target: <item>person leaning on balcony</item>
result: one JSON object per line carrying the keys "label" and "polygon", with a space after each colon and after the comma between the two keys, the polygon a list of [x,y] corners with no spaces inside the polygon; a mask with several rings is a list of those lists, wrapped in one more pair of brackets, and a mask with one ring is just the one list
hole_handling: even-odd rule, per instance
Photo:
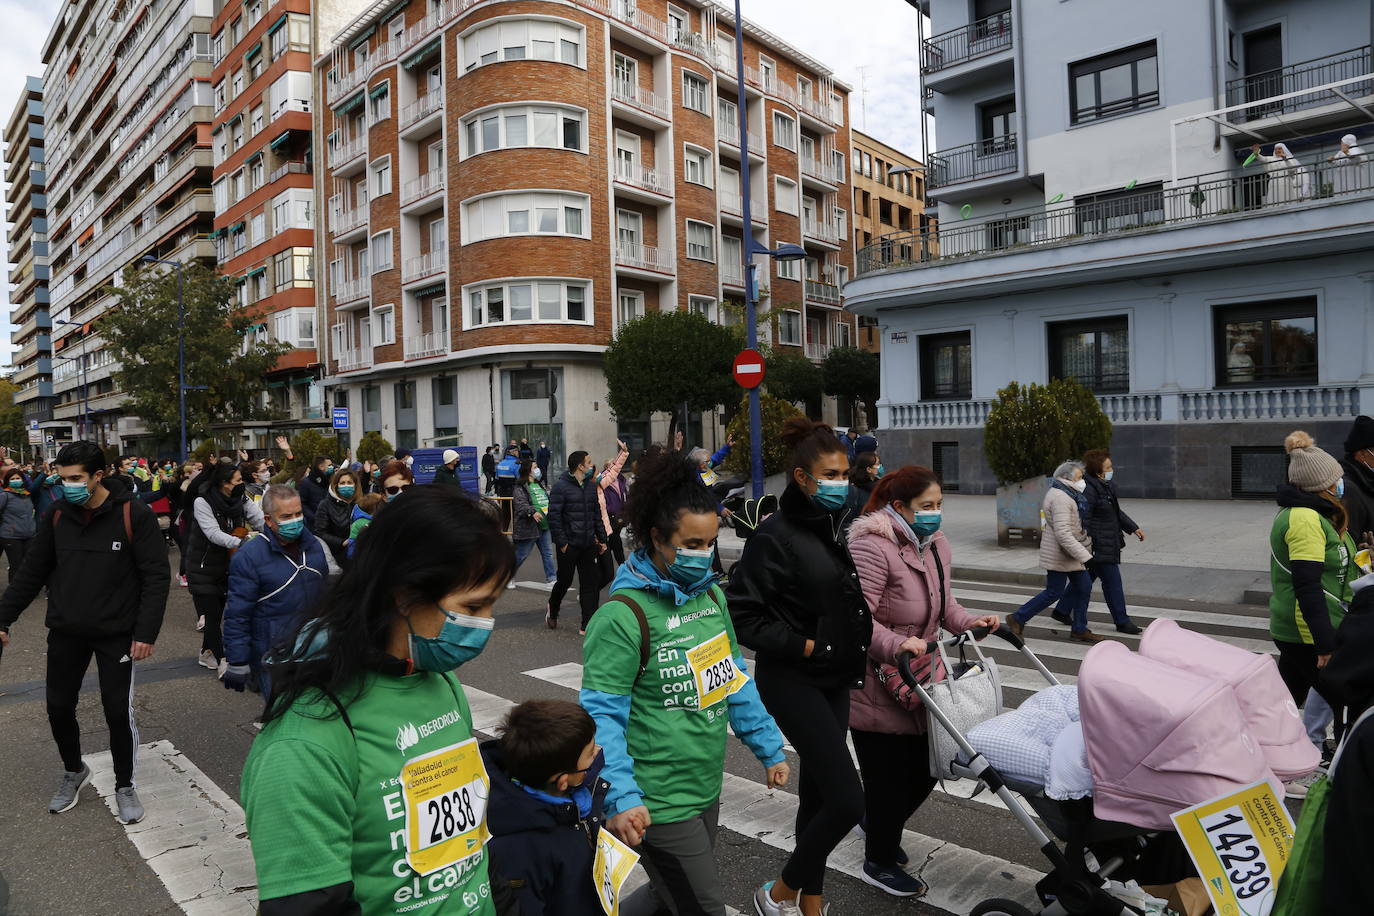
{"label": "person leaning on balcony", "polygon": [[1043,501],[1042,510],[1045,520],[1039,551],[1040,565],[1046,569],[1046,588],[1006,619],[1007,627],[1020,638],[1025,624],[1042,610],[1062,597],[1061,605],[1070,623],[1070,639],[1094,644],[1104,639],[1087,629],[1087,606],[1092,582],[1085,564],[1092,559],[1091,541],[1082,522],[1087,503],[1084,493],[1087,485],[1083,479],[1084,465],[1076,460],[1061,463],[1054,473],[1054,479]]}
{"label": "person leaning on balcony", "polygon": [[1370,545],[1374,540],[1374,418],[1362,415],[1356,418],[1344,443],[1345,454],[1340,463],[1344,472],[1344,493],[1342,501],[1348,516],[1347,528],[1361,545]]}
{"label": "person leaning on balcony", "polygon": [[1335,166],[1333,177],[1333,194],[1340,194],[1358,190],[1369,181],[1365,177],[1363,181],[1358,167],[1368,162],[1361,147],[1357,146],[1357,137],[1353,134],[1347,134],[1341,137],[1339,152],[1327,160]]}
{"label": "person leaning on balcony", "polygon": [[1263,155],[1258,144],[1252,145],[1251,150],[1264,165],[1268,179],[1265,197],[1266,204],[1278,204],[1304,200],[1312,196],[1311,175],[1282,142],[1274,144],[1272,156]]}

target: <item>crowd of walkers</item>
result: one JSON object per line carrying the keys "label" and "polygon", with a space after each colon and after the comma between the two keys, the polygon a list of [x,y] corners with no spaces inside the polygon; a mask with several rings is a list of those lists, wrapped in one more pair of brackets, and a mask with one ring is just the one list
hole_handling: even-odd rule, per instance
{"label": "crowd of walkers", "polygon": [[[204,462],[108,461],[93,443],[72,443],[46,468],[6,463],[0,475],[0,531],[11,581],[0,602],[0,645],[23,610],[48,588],[48,714],[65,773],[49,810],[72,808],[91,774],[81,755],[75,705],[82,678],[94,656],[114,762],[117,811],[126,824],[144,816],[134,785],[133,663],[153,654],[170,585],[167,542],[175,543],[203,639],[200,660],[230,689],[262,694],[262,728],[243,771],[242,796],[257,867],[261,913],[602,913],[608,838],[638,851],[651,885],[619,906],[627,916],[661,912],[723,916],[726,900],[715,852],[729,734],[749,749],[770,789],[797,783],[795,843],[780,871],[753,894],[755,916],[824,916],[827,857],[856,826],[865,832],[863,880],[892,896],[917,897],[929,890],[902,848],[902,828],[932,793],[926,715],[889,677],[905,652],[921,656],[939,635],[998,628],[1002,619],[966,610],[952,592],[953,546],[942,530],[944,495],[938,475],[921,465],[885,470],[874,437],[841,438],[830,427],[798,416],[785,424],[786,482],[775,512],[757,525],[727,577],[717,555],[724,508],[708,484],[730,451],[652,447],[632,459],[625,442],[601,458],[575,449],[554,481],[545,443],[488,448],[483,496],[462,488],[451,449],[432,485],[418,487],[406,451],[378,464],[320,457],[299,463],[283,439],[281,465],[240,455]],[[1374,726],[1349,729],[1374,698],[1374,632],[1355,595],[1374,578],[1357,565],[1374,540],[1374,419],[1359,418],[1338,461],[1300,431],[1287,437],[1288,475],[1269,542],[1274,586],[1270,621],[1281,673],[1315,743],[1329,751],[1327,727],[1357,745],[1332,786],[1331,818],[1352,877],[1374,848],[1374,827],[1354,816],[1374,801]],[[1119,503],[1110,453],[1095,450],[1056,469],[1046,495],[1040,552],[1047,587],[1004,622],[1015,635],[1051,604],[1073,641],[1101,641],[1086,625],[1092,582],[1098,581],[1118,632],[1141,632],[1127,614],[1120,566],[1127,537],[1146,538]],[[578,703],[537,699],[514,706],[495,736],[479,742],[458,670],[481,654],[494,632],[493,608],[536,547],[549,593],[544,625],[557,628],[563,599],[577,577],[584,670]]]}

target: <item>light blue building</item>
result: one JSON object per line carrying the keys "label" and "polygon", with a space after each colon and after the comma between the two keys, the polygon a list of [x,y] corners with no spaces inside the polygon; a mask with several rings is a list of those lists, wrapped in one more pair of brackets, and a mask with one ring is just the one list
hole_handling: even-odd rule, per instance
{"label": "light blue building", "polygon": [[927,153],[929,196],[939,209],[939,229],[885,235],[859,252],[856,277],[845,289],[847,306],[882,331],[882,388],[878,423],[885,464],[930,463],[960,492],[988,493],[996,486],[982,456],[982,425],[995,393],[1009,382],[1075,377],[1095,391],[1115,425],[1116,476],[1125,495],[1196,498],[1269,495],[1283,470],[1283,435],[1301,426],[1336,453],[1354,416],[1374,412],[1374,12],[1369,0],[1163,0],[1148,12],[1125,0],[908,0],[930,14],[933,34],[922,41],[925,110],[935,116],[939,150]]}

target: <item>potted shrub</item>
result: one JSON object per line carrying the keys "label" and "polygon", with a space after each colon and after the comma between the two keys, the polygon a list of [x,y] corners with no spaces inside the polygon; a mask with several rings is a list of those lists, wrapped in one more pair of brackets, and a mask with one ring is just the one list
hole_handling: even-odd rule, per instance
{"label": "potted shrub", "polygon": [[1094,396],[1075,381],[1055,380],[1046,386],[1013,382],[999,392],[985,424],[984,455],[999,484],[996,494],[996,503],[999,545],[1007,545],[1013,533],[1038,543],[1041,524],[1039,511],[1050,482],[1048,478],[1058,464],[1091,448],[1103,448],[1110,444],[1111,425]]}

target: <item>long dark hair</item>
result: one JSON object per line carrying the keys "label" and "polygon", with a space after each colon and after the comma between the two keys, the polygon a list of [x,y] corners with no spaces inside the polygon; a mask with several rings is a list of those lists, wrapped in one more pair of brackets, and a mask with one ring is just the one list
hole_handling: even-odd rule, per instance
{"label": "long dark hair", "polygon": [[273,667],[273,695],[262,720],[264,724],[283,715],[301,697],[313,690],[347,704],[361,691],[365,674],[377,670],[385,656],[390,629],[401,605],[435,604],[454,591],[493,582],[506,583],[514,573],[514,550],[490,515],[462,493],[446,487],[427,486],[408,489],[374,517],[351,562],[324,595],[314,613],[301,622],[282,645]]}
{"label": "long dark hair", "polygon": [[942,486],[939,477],[929,468],[917,465],[907,465],[887,474],[878,480],[863,510],[864,514],[880,511],[891,502],[898,501],[909,503],[922,495],[932,486]]}
{"label": "long dark hair", "polygon": [[680,514],[684,512],[716,514],[718,504],[714,495],[701,481],[698,468],[681,453],[665,453],[640,458],[634,483],[630,488],[622,516],[632,533],[632,540],[638,547],[649,548],[651,544],[651,533],[655,528],[665,538],[677,530]]}

